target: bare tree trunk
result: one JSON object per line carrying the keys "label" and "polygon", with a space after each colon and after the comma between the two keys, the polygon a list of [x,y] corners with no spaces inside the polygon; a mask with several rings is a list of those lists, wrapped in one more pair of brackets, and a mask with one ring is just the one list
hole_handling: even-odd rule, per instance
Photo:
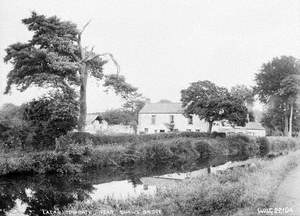
{"label": "bare tree trunk", "polygon": [[80,105],[79,119],[78,126],[78,131],[82,131],[81,132],[85,130],[86,122],[87,109],[86,98],[87,79],[88,74],[87,73],[87,67],[85,63],[83,63],[80,70],[81,70],[80,75],[81,84],[80,89],[80,97],[79,101]]}
{"label": "bare tree trunk", "polygon": [[288,104],[285,105],[285,109],[284,124],[284,136],[288,136],[289,130],[289,124],[288,126],[289,122],[289,117],[288,108]]}
{"label": "bare tree trunk", "polygon": [[293,103],[291,103],[290,108],[289,124],[289,134],[288,132],[289,137],[292,137],[292,130],[293,116]]}
{"label": "bare tree trunk", "polygon": [[207,133],[211,134],[213,125],[213,121],[209,121],[209,127]]}

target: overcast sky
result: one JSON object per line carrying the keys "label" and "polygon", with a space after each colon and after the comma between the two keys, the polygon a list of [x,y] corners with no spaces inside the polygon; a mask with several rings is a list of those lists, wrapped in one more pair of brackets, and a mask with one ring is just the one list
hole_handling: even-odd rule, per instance
{"label": "overcast sky", "polygon": [[[20,104],[38,95],[37,89],[28,90],[21,94],[15,90],[9,95],[4,96],[3,92],[6,84],[6,76],[11,66],[2,61],[5,54],[4,49],[9,45],[16,42],[24,42],[30,39],[31,35],[22,23],[21,19],[30,16],[31,10],[49,16],[56,15],[62,19],[71,21],[82,27],[89,19],[93,20],[84,33],[83,38],[85,45],[94,46],[97,53],[112,52],[121,66],[121,73],[126,76],[128,82],[139,88],[140,92],[154,102],[164,98],[174,101],[180,101],[180,90],[188,87],[189,83],[200,80],[210,80],[222,86],[229,87],[237,84],[254,85],[254,76],[258,71],[261,65],[276,56],[289,55],[300,58],[300,0],[181,0],[109,0],[105,1],[99,0],[0,0],[0,105],[7,102]],[[88,112],[102,111],[106,109],[121,106],[119,98],[112,94],[106,95],[101,87],[90,79],[88,91]],[[112,64],[108,64],[105,68],[106,73],[113,72],[114,68]]]}

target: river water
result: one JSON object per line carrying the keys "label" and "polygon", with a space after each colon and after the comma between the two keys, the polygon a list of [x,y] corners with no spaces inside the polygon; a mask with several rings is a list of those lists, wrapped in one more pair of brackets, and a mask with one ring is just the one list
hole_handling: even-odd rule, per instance
{"label": "river water", "polygon": [[231,157],[219,156],[209,160],[198,161],[188,164],[171,165],[157,166],[142,165],[125,168],[121,170],[112,168],[91,171],[74,175],[63,176],[55,175],[20,175],[16,176],[0,177],[0,215],[47,215],[45,212],[55,209],[60,209],[76,201],[95,201],[109,197],[117,199],[124,199],[128,197],[136,197],[142,194],[154,195],[156,191],[156,186],[143,183],[143,177],[162,177],[168,174],[172,174],[179,178],[192,171],[206,169],[210,166],[218,166],[230,161],[236,161],[246,159],[242,157]]}

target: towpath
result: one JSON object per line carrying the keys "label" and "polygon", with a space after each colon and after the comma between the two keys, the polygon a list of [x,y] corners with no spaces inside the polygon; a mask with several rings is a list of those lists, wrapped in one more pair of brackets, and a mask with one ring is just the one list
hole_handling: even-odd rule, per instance
{"label": "towpath", "polygon": [[[273,206],[274,210],[279,210],[276,214],[274,211],[274,215],[283,215],[300,216],[300,166],[298,166],[288,174],[283,182],[281,183],[275,196],[275,202]],[[284,211],[280,212],[282,210],[277,208],[284,208]]]}

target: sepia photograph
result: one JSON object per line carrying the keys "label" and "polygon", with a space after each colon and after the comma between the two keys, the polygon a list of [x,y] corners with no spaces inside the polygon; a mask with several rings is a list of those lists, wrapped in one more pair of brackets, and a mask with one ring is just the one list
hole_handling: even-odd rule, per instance
{"label": "sepia photograph", "polygon": [[300,216],[300,0],[0,0],[0,216]]}

